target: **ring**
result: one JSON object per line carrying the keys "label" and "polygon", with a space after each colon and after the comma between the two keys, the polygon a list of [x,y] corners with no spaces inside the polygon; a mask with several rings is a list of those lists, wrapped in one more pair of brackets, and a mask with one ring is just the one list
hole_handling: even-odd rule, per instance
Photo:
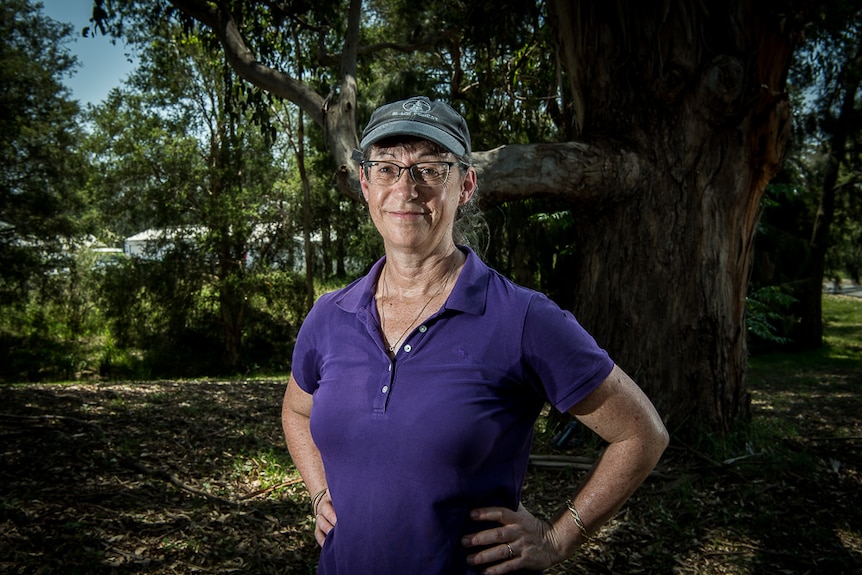
{"label": "ring", "polygon": [[515,555],[515,554],[509,543],[506,543],[506,545],[509,554],[508,559],[512,559]]}

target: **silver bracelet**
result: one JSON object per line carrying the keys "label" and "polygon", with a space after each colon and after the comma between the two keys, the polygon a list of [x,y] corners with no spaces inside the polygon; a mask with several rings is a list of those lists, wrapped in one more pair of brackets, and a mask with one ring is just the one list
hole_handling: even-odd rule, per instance
{"label": "silver bracelet", "polygon": [[328,489],[329,488],[324,488],[316,493],[312,498],[311,503],[313,514],[315,517],[317,514],[317,510],[319,505]]}
{"label": "silver bracelet", "polygon": [[577,509],[576,509],[572,500],[567,500],[566,504],[574,522],[578,529],[583,539],[587,542],[593,542],[593,537],[589,535],[585,525],[581,518]]}

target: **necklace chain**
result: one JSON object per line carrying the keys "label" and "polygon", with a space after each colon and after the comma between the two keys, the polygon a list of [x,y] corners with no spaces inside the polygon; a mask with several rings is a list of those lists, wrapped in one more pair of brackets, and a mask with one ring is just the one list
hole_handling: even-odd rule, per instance
{"label": "necklace chain", "polygon": [[[457,266],[457,258],[455,264],[449,271],[446,276],[445,280],[439,290],[427,300],[415,317],[394,343],[388,346],[389,353],[394,353],[398,345],[409,331],[419,319],[430,304],[435,299],[444,291],[448,284],[452,274]],[[383,332],[384,339],[386,339],[384,326],[386,321],[385,316],[385,305],[380,305],[381,315],[381,329]],[[384,269],[383,276],[384,297],[388,300],[389,294],[388,283],[386,277],[386,269]]]}

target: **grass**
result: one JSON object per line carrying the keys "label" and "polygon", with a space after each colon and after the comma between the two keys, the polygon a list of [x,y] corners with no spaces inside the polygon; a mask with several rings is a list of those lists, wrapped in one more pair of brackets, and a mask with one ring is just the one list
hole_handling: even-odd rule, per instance
{"label": "grass", "polygon": [[[307,493],[284,447],[278,419],[285,379],[245,381],[174,381],[0,386],[0,573],[76,574],[246,573],[255,574],[314,573],[316,555]],[[673,442],[655,473],[590,545],[570,561],[549,570],[548,574],[642,574],[769,575],[862,573],[862,375],[862,300],[830,295],[823,300],[827,346],[808,353],[776,353],[752,358],[749,373],[754,419],[727,438],[705,436],[695,451]],[[523,503],[538,515],[553,515],[585,473],[579,468],[530,467]],[[601,447],[591,439],[559,451],[549,444],[554,430],[540,430],[536,452],[594,458]]]}

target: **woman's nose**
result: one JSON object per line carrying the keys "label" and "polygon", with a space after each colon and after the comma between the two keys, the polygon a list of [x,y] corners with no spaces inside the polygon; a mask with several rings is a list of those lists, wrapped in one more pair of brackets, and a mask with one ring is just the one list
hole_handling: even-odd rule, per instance
{"label": "woman's nose", "polygon": [[394,184],[393,191],[409,199],[418,197],[418,192],[417,187],[410,173],[404,173],[400,179]]}

